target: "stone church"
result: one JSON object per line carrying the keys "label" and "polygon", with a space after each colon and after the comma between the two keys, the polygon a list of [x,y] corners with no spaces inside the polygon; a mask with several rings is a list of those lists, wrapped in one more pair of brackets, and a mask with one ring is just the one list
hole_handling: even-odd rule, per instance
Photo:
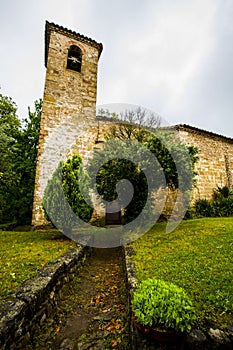
{"label": "stone church", "polygon": [[[52,175],[60,160],[65,160],[75,153],[79,154],[85,159],[91,156],[94,148],[100,139],[103,140],[105,131],[112,122],[108,118],[96,116],[96,98],[98,63],[103,47],[101,43],[73,31],[46,21],[45,36],[45,60],[46,74],[41,122],[35,185],[33,211],[32,225],[40,226],[46,223],[42,206],[42,198],[48,180]],[[196,186],[193,193],[193,198],[211,198],[213,188],[226,185],[232,188],[233,182],[233,139],[187,125],[176,125],[172,127],[179,133],[181,140],[186,144],[196,146],[199,151],[199,160],[196,166],[197,177]]]}

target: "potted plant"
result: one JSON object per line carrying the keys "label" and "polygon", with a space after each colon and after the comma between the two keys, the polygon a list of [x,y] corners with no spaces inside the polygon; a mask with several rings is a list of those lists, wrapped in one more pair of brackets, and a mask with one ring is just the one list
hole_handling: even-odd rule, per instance
{"label": "potted plant", "polygon": [[133,319],[137,328],[142,332],[161,342],[175,342],[179,340],[182,333],[185,332],[189,332],[196,319],[196,314],[192,302],[183,289],[172,283],[164,282],[166,281],[153,278],[149,278],[139,283],[132,299],[132,305]]}

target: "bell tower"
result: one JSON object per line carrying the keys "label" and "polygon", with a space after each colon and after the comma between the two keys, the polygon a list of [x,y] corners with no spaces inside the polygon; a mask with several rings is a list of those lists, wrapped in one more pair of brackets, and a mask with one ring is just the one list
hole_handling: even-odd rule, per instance
{"label": "bell tower", "polygon": [[45,33],[45,58],[46,74],[40,130],[38,156],[36,172],[34,195],[32,225],[39,226],[46,224],[42,207],[43,194],[48,180],[52,175],[58,164],[61,160],[65,161],[71,154],[77,152],[82,156],[87,156],[91,148],[87,145],[94,144],[96,135],[94,130],[97,125],[96,114],[97,68],[98,68],[98,61],[102,51],[102,44],[95,41],[85,36],[52,23],[46,22]]}

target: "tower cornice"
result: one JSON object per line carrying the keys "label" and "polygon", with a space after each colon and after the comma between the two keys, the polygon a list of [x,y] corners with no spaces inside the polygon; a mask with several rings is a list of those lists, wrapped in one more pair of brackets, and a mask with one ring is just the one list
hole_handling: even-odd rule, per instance
{"label": "tower cornice", "polygon": [[97,48],[98,52],[98,57],[100,57],[103,47],[102,43],[99,43],[92,39],[79,33],[75,32],[64,27],[53,23],[51,22],[46,21],[45,30],[45,67],[47,67],[48,52],[50,37],[52,31],[62,34],[71,38],[82,42],[90,46]]}

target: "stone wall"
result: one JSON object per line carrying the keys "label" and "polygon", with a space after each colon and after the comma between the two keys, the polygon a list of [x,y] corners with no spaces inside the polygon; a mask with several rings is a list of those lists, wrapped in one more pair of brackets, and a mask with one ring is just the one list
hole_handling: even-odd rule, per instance
{"label": "stone wall", "polygon": [[233,184],[233,139],[222,136],[186,125],[181,125],[177,127],[181,140],[185,143],[197,147],[199,152],[198,151],[199,160],[196,165],[196,170],[197,174],[196,179],[196,188],[194,189],[193,198],[196,199],[202,198],[211,199],[213,189],[219,186],[227,186],[232,188]]}
{"label": "stone wall", "polygon": [[6,302],[0,305],[0,350],[5,350],[24,349],[26,344],[31,342],[34,335],[40,327],[43,322],[46,318],[53,318],[56,314],[56,306],[58,301],[62,294],[62,288],[64,284],[74,279],[86,258],[92,250],[87,246],[83,247],[78,246],[76,250],[65,254],[64,256],[58,259],[56,263],[48,265],[40,271],[38,275],[25,283],[9,296]]}
{"label": "stone wall", "polygon": [[[221,187],[226,185],[232,188],[233,182],[233,140],[222,136],[188,126],[180,125],[176,127],[182,142],[188,145],[194,146],[198,148],[198,155],[199,159],[196,165],[195,169],[197,173],[195,187],[193,191],[192,201],[201,198],[211,199],[213,189],[219,186]],[[95,121],[95,125],[90,126],[83,122],[78,122],[73,134],[69,136],[73,141],[72,146],[66,150],[65,160],[74,153],[78,153],[83,157],[85,162],[91,157],[95,148],[100,148],[109,129],[115,122],[108,118],[102,117],[96,117]],[[174,208],[174,204],[176,204],[178,212],[183,212],[183,203],[176,203],[176,200],[177,194],[170,191],[166,191],[166,204],[163,213],[165,216],[170,215]],[[62,140],[62,133],[64,133],[68,125],[57,129],[55,136],[59,141]],[[104,216],[104,208],[98,206],[96,201],[95,215],[100,216]],[[46,163],[47,161],[45,156],[44,160],[45,162],[42,166],[45,172],[51,164],[50,162]],[[53,145],[53,151],[56,152],[56,143],[54,140]],[[45,182],[43,188],[47,185]],[[76,131],[78,126],[79,132]],[[51,148],[50,154],[53,152]],[[43,212],[41,215],[43,219]]]}

